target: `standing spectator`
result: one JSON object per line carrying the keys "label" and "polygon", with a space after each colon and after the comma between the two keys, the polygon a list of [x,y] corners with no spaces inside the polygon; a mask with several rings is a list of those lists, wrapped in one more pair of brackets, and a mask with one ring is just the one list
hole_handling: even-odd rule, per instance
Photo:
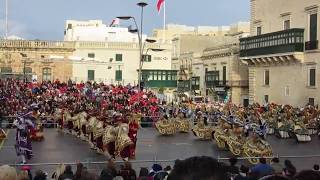
{"label": "standing spectator", "polygon": [[271,162],[271,166],[274,172],[274,174],[281,175],[283,170],[283,167],[280,163],[279,158],[275,158],[277,157],[273,158]]}
{"label": "standing spectator", "polygon": [[285,160],[284,162],[285,168],[283,170],[283,175],[289,178],[293,178],[294,177],[296,173],[296,169],[293,165],[290,160]]}
{"label": "standing spectator", "polygon": [[64,173],[59,176],[58,180],[73,180],[74,178],[73,172],[72,171],[72,167],[69,165],[67,165],[65,169]]}
{"label": "standing spectator", "polygon": [[259,160],[259,164],[258,164],[251,169],[251,173],[255,175],[259,178],[261,178],[261,177],[273,174],[273,170],[271,166],[266,162],[266,158],[260,158]]}
{"label": "standing spectator", "polygon": [[234,180],[248,180],[250,179],[246,176],[248,176],[249,168],[247,166],[241,165],[239,174],[235,176]]}

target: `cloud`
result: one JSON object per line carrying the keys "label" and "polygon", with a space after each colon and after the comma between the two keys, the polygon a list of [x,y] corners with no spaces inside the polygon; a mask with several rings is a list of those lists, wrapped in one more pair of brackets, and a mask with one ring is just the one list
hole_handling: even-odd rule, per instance
{"label": "cloud", "polygon": [[[11,36],[16,36],[24,38],[24,39],[31,38],[32,35],[29,31],[26,25],[20,22],[16,21],[9,20],[8,25],[8,35]],[[3,37],[5,36],[5,21],[4,19],[0,19],[0,36]]]}

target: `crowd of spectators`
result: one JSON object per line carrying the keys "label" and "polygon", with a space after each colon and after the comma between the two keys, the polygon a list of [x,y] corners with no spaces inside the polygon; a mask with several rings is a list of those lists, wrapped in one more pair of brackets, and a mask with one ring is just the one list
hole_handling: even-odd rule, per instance
{"label": "crowd of spectators", "polygon": [[151,168],[142,167],[138,173],[135,171],[130,162],[123,162],[125,163],[118,168],[114,162],[110,160],[99,174],[93,173],[82,164],[78,163],[75,172],[70,165],[59,165],[54,173],[50,175],[40,170],[36,171],[32,175],[29,166],[22,166],[18,172],[15,168],[6,165],[0,166],[0,180],[45,180],[49,179],[56,180],[319,180],[320,176],[319,165],[315,164],[313,169],[297,172],[296,168],[289,160],[285,160],[282,165],[278,158],[273,158],[270,165],[265,158],[260,158],[259,163],[253,167],[249,167],[244,165],[237,166],[237,158],[229,158],[229,164],[219,162],[214,158],[202,156],[203,157],[193,157],[183,160],[176,160],[173,169],[170,165],[163,168],[160,164],[153,164]]}

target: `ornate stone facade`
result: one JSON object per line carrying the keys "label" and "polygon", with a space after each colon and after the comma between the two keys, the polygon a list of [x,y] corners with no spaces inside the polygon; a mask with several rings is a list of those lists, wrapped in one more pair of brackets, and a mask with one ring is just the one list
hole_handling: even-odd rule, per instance
{"label": "ornate stone facade", "polygon": [[40,41],[10,40],[0,40],[0,77],[5,78],[9,77],[22,79],[24,76],[30,81],[32,75],[36,75],[38,81],[46,80],[50,80],[50,81],[58,79],[61,81],[66,81],[72,77],[72,65],[68,57],[72,55],[74,51],[74,44],[71,42]]}

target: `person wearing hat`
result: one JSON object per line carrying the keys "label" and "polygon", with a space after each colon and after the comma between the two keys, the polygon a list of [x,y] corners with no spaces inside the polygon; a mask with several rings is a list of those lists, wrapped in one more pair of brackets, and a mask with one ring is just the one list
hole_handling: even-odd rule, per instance
{"label": "person wearing hat", "polygon": [[35,124],[33,123],[34,119],[32,115],[33,112],[37,110],[35,106],[30,106],[29,110],[22,114],[20,114],[14,122],[14,124],[17,128],[16,131],[16,142],[15,146],[17,155],[21,157],[21,161],[22,163],[26,163],[26,159],[27,160],[31,159],[32,155],[32,147],[31,143],[30,134],[29,135],[30,129],[35,129]]}
{"label": "person wearing hat", "polygon": [[133,115],[129,115],[129,133],[128,135],[130,139],[131,139],[133,143],[130,147],[130,158],[135,158],[135,154],[137,139],[137,135],[139,128],[140,124],[139,126],[139,119],[141,119],[141,114],[137,113]]}

